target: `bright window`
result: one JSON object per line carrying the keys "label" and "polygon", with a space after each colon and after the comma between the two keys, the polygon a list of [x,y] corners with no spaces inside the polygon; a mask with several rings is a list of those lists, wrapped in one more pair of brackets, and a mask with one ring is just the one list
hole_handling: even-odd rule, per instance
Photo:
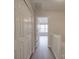
{"label": "bright window", "polygon": [[39,26],[38,24],[39,32],[48,32],[48,24],[40,24]]}

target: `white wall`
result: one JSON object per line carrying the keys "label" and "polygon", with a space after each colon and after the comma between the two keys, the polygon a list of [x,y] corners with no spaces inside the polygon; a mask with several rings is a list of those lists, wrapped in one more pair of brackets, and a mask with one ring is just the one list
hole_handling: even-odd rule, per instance
{"label": "white wall", "polygon": [[14,3],[15,7],[14,5],[15,15],[14,13],[15,19],[14,18],[15,24],[15,41],[14,39],[15,43],[14,41],[15,46],[14,44],[14,49],[15,53],[14,51],[15,55],[15,59],[29,59],[29,57],[30,57],[32,52],[34,51],[34,46],[35,42],[34,38],[35,40],[34,33],[34,17],[33,13],[30,3],[28,1],[28,0],[26,1],[29,3],[28,7],[29,6],[31,7],[28,8],[24,1],[25,0],[15,0],[15,5]]}
{"label": "white wall", "polygon": [[[60,52],[60,59],[64,59],[65,58],[61,56],[65,54],[64,50],[65,46],[65,15],[64,11],[39,11],[37,12],[36,13],[36,17],[41,17],[39,16],[44,17],[42,16],[47,17],[48,17],[48,27],[49,27],[48,31],[49,31],[48,35],[49,39],[48,38],[49,42],[48,41],[49,45],[48,46],[52,48],[52,47],[53,46],[54,46],[54,51],[55,50],[57,50],[55,46],[53,45],[52,46],[53,41],[52,43],[52,39],[54,42],[55,43],[57,44],[57,41],[55,41],[53,39],[53,35],[56,34],[61,36],[61,40],[60,49],[61,47]],[[57,56],[56,58],[58,58]],[[56,53],[56,52],[55,51],[55,53]],[[52,50],[53,50],[53,49],[52,49]]]}

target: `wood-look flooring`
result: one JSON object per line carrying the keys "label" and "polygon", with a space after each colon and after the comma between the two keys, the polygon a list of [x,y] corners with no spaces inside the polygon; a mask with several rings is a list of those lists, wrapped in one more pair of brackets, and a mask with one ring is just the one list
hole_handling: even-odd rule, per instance
{"label": "wood-look flooring", "polygon": [[[42,42],[36,50],[36,51],[33,55],[31,59],[55,59],[53,54],[52,53],[46,45],[47,44],[43,42],[46,40],[43,38],[40,39],[42,40],[39,42]],[[42,39],[43,39],[44,39],[43,41]]]}

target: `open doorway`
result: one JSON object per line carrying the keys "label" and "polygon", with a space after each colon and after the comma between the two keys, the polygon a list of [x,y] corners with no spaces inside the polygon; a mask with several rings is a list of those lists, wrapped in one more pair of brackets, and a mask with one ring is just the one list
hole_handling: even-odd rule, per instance
{"label": "open doorway", "polygon": [[48,17],[38,17],[37,20],[37,47],[45,47],[43,48],[48,47]]}

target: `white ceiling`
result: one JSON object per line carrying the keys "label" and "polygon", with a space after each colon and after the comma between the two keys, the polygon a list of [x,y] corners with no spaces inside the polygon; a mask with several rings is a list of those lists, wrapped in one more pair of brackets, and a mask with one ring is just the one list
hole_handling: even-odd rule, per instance
{"label": "white ceiling", "polygon": [[64,11],[65,9],[65,0],[31,0],[32,5],[35,10],[49,10],[60,11]]}

